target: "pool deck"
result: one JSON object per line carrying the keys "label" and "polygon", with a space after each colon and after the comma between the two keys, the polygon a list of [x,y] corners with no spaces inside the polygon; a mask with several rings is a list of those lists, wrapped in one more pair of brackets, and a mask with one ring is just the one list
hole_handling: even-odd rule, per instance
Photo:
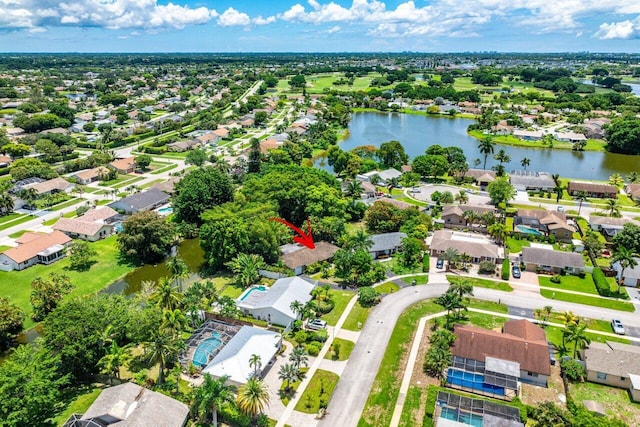
{"label": "pool deck", "polygon": [[264,298],[267,293],[267,290],[262,290],[258,288],[250,288],[246,291],[247,295],[241,295],[238,299],[238,306],[240,307],[244,306],[249,307],[254,307]]}

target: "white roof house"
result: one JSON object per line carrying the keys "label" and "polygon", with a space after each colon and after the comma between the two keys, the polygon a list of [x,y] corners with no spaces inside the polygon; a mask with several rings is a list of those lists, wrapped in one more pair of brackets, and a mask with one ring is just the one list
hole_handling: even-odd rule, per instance
{"label": "white roof house", "polygon": [[280,278],[269,288],[264,291],[256,291],[242,297],[236,301],[237,307],[243,311],[246,315],[250,315],[258,319],[265,320],[271,323],[286,326],[291,322],[297,320],[297,315],[291,308],[291,303],[298,301],[304,304],[312,299],[311,292],[317,284],[312,283],[299,277]]}
{"label": "white roof house", "polygon": [[230,384],[239,385],[245,384],[254,372],[254,370],[249,363],[252,355],[256,354],[260,357],[262,368],[263,369],[270,365],[275,356],[280,349],[282,338],[278,333],[250,326],[243,326],[240,330],[220,351],[207,365],[203,370],[203,373],[208,373],[215,377],[228,376]]}

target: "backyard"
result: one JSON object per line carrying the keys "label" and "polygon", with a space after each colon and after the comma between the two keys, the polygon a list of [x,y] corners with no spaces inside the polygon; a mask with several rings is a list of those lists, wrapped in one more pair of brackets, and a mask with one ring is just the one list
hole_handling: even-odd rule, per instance
{"label": "backyard", "polygon": [[586,382],[582,383],[570,383],[569,388],[569,394],[574,401],[581,402],[584,400],[594,400],[603,404],[608,416],[614,416],[620,419],[630,426],[636,426],[640,425],[640,404],[630,400],[628,391],[602,385]]}

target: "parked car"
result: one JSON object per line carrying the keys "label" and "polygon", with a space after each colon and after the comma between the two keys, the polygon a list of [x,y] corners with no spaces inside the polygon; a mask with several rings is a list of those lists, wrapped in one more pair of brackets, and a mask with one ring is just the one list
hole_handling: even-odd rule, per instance
{"label": "parked car", "polygon": [[307,329],[314,330],[318,330],[325,329],[327,325],[326,321],[317,318],[315,319],[309,320],[307,323]]}
{"label": "parked car", "polygon": [[512,276],[517,279],[521,278],[521,272],[520,268],[516,265],[515,264],[512,268]]}
{"label": "parked car", "polygon": [[411,193],[420,193],[420,187],[413,187],[408,191]]}
{"label": "parked car", "polygon": [[625,335],[625,330],[623,325],[621,321],[617,319],[613,319],[611,322],[612,330],[613,328],[614,333],[621,335]]}
{"label": "parked car", "polygon": [[560,212],[564,212],[564,206],[558,205],[557,207],[557,211]]}
{"label": "parked car", "polygon": [[436,264],[436,268],[441,269],[444,267],[444,260],[442,259],[438,259]]}

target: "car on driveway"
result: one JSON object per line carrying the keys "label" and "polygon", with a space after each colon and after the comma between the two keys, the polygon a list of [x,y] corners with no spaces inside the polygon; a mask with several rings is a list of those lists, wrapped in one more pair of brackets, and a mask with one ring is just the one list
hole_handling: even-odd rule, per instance
{"label": "car on driveway", "polygon": [[321,330],[326,328],[327,324],[324,320],[316,318],[316,319],[309,320],[307,323],[307,329],[314,330]]}
{"label": "car on driveway", "polygon": [[512,268],[512,276],[517,279],[521,278],[521,272],[520,268],[516,265],[515,264]]}
{"label": "car on driveway", "polygon": [[617,319],[613,319],[611,322],[612,330],[613,328],[614,333],[621,335],[625,335],[625,330],[623,325],[621,321]]}
{"label": "car on driveway", "polygon": [[413,187],[408,191],[411,193],[419,193],[421,192],[420,187]]}
{"label": "car on driveway", "polygon": [[436,268],[439,269],[443,269],[444,265],[444,260],[442,259],[438,259],[436,264]]}

